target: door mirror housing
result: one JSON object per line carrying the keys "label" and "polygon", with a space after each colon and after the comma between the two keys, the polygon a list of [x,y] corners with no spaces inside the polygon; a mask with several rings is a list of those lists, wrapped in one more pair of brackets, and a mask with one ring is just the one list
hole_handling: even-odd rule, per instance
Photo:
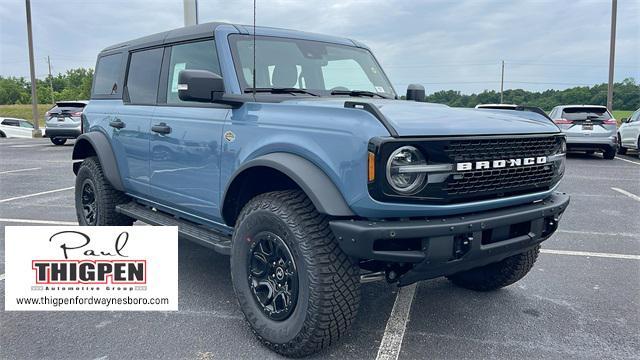
{"label": "door mirror housing", "polygon": [[622,118],[621,121],[621,123],[627,123],[629,120],[629,118]]}
{"label": "door mirror housing", "polygon": [[407,89],[406,96],[406,100],[421,102],[424,102],[426,99],[426,94],[424,86],[417,84],[410,84]]}
{"label": "door mirror housing", "polygon": [[221,99],[225,91],[222,77],[209,71],[203,70],[183,70],[179,72],[178,79],[178,95],[181,101],[212,102],[218,99]]}

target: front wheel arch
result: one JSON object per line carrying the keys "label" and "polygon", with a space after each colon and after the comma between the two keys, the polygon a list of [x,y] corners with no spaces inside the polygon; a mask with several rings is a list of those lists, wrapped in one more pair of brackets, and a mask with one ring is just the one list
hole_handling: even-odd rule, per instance
{"label": "front wheel arch", "polygon": [[[264,192],[300,188],[312,202],[319,213],[333,216],[344,217],[355,216],[339,190],[332,180],[316,165],[300,156],[289,153],[270,153],[249,161],[237,169],[235,173],[231,176],[222,198],[222,215],[227,225],[231,226],[235,224],[238,215],[246,202],[252,197]],[[278,181],[273,181],[277,186],[272,188],[268,187],[256,192],[257,188],[261,188],[270,179],[282,179]]]}

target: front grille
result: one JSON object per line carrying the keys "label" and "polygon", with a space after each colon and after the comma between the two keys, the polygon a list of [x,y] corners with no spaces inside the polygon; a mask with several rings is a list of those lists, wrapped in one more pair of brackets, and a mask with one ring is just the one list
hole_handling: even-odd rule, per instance
{"label": "front grille", "polygon": [[535,188],[548,187],[554,175],[553,165],[548,164],[517,168],[470,171],[460,175],[454,175],[452,180],[448,181],[444,189],[448,194],[453,196],[468,195],[498,191],[503,193],[507,193],[519,188]]}
{"label": "front grille", "polygon": [[[560,162],[548,162],[544,164],[525,165],[511,167],[464,171],[455,171],[448,173],[436,173],[428,175],[429,183],[416,193],[406,197],[395,192],[386,181],[377,181],[369,183],[369,191],[373,198],[380,201],[392,201],[425,204],[447,204],[462,203],[513,196],[549,190],[562,178],[555,166],[560,166]],[[557,134],[541,135],[480,136],[474,137],[439,137],[419,139],[381,139],[371,143],[369,150],[376,153],[376,159],[380,159],[376,169],[376,179],[386,179],[386,162],[393,151],[401,146],[408,145],[414,146],[425,155],[429,165],[451,164],[455,170],[457,163],[532,158],[544,156],[548,157],[557,153],[562,142],[562,136]]]}
{"label": "front grille", "polygon": [[494,159],[498,159],[519,158],[537,156],[549,156],[556,152],[558,144],[557,137],[537,137],[533,138],[521,138],[487,139],[453,140],[444,149],[445,152],[453,162],[478,161]]}
{"label": "front grille", "polygon": [[[555,173],[553,164],[548,164],[526,166],[511,168],[472,171],[454,174],[449,177],[443,189],[451,197],[472,197],[485,194],[503,196],[507,194],[521,193],[539,189],[547,189],[552,183]],[[547,156],[553,155],[560,144],[557,137],[545,137],[453,140],[443,149],[453,163],[460,162]]]}

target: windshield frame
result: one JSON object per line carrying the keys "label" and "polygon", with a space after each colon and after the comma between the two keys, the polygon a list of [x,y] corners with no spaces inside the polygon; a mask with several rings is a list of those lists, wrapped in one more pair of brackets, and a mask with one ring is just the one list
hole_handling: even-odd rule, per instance
{"label": "windshield frame", "polygon": [[[305,41],[326,44],[337,47],[350,48],[366,52],[370,57],[374,65],[376,66],[380,76],[387,84],[392,93],[384,92],[378,94],[385,98],[394,99],[398,98],[397,92],[374,54],[367,48],[354,45],[346,45],[340,43],[295,37],[267,35],[256,35],[256,42],[260,39],[278,39],[296,41]],[[249,34],[234,33],[229,34],[227,38],[237,82],[240,89],[241,94],[252,88],[252,84],[247,84],[243,74],[242,65],[236,44],[237,38],[248,37],[254,37]],[[349,96],[347,95],[331,95],[331,89],[300,88],[306,90],[316,93],[320,96],[325,97],[330,97]],[[300,96],[312,96],[314,95],[300,93],[294,94],[285,94],[283,95]],[[259,59],[259,52],[255,57]],[[277,93],[281,97],[283,93]],[[355,90],[365,90],[363,89],[352,89]],[[262,92],[263,95],[269,94]]]}

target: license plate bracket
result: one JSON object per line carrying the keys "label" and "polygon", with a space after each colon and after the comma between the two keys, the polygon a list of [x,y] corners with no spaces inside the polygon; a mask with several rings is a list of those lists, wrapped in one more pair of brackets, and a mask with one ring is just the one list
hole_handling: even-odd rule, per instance
{"label": "license plate bracket", "polygon": [[593,124],[583,124],[582,126],[582,130],[593,130]]}

